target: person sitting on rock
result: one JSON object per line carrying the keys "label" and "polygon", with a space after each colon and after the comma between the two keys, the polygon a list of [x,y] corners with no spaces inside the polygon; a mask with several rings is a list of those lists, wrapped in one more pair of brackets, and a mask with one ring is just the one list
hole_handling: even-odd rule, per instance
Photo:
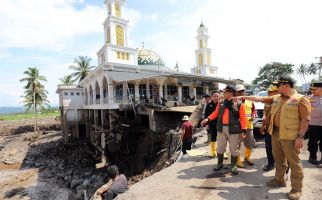
{"label": "person sitting on rock", "polygon": [[112,179],[113,183],[109,186],[105,186],[105,185],[98,190],[97,195],[101,195],[104,199],[105,200],[110,200],[114,199],[117,195],[125,192],[128,188],[128,184],[126,176],[123,174],[119,174],[119,171],[117,166],[115,165],[111,165],[107,170],[111,179]]}

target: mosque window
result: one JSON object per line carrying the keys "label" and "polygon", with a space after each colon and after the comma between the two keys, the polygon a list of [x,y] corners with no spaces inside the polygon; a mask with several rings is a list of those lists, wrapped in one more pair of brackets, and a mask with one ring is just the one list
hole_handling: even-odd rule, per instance
{"label": "mosque window", "polygon": [[74,96],[74,92],[71,92],[70,95],[73,96]]}
{"label": "mosque window", "polygon": [[173,95],[177,93],[178,91],[177,90],[177,86],[173,85],[168,85],[167,87],[167,91],[168,95]]}
{"label": "mosque window", "polygon": [[210,53],[207,53],[207,64],[210,65],[211,63],[211,58]]}
{"label": "mosque window", "polygon": [[115,16],[120,17],[120,5],[117,3],[115,3]]}
{"label": "mosque window", "polygon": [[124,32],[123,28],[119,25],[117,25],[116,28],[116,44],[122,46],[124,46]]}
{"label": "mosque window", "polygon": [[121,58],[120,54],[122,53],[118,52],[117,53],[117,59],[120,59]]}
{"label": "mosque window", "polygon": [[66,92],[65,91],[64,96],[68,96],[68,92]]}
{"label": "mosque window", "polygon": [[106,42],[109,43],[111,42],[110,31],[110,27],[108,27],[106,31]]}
{"label": "mosque window", "polygon": [[128,93],[129,97],[134,97],[135,95],[135,88],[134,84],[128,83]]}
{"label": "mosque window", "polygon": [[146,84],[140,84],[139,87],[139,93],[140,97],[145,97],[146,95]]}
{"label": "mosque window", "polygon": [[123,98],[123,84],[118,84],[120,85],[116,85],[115,89],[116,93],[116,100],[122,100]]}
{"label": "mosque window", "polygon": [[78,96],[80,96],[80,93],[78,92],[75,94]]}
{"label": "mosque window", "polygon": [[201,52],[199,55],[199,60],[198,58],[199,62],[199,66],[202,66],[203,64],[203,56]]}
{"label": "mosque window", "polygon": [[196,90],[197,96],[203,96],[204,94],[203,87],[197,87]]}
{"label": "mosque window", "polygon": [[126,56],[126,60],[129,60],[129,54],[127,52]]}
{"label": "mosque window", "polygon": [[122,52],[122,59],[125,60],[125,54],[126,53]]}

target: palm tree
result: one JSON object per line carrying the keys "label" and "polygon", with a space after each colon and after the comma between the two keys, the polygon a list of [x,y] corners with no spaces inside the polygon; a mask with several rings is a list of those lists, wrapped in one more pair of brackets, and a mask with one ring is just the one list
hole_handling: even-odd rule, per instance
{"label": "palm tree", "polygon": [[34,130],[35,134],[37,131],[37,115],[36,111],[37,109],[37,105],[43,105],[44,102],[48,102],[46,92],[48,92],[44,90],[44,86],[41,83],[41,81],[47,81],[46,77],[39,75],[39,71],[38,68],[34,67],[29,67],[28,70],[24,71],[25,78],[20,79],[20,82],[26,82],[26,84],[24,87],[25,90],[23,98],[24,98],[23,102],[28,111],[32,106],[33,108],[34,115],[35,119]]}
{"label": "palm tree", "polygon": [[300,67],[296,69],[296,73],[301,76],[302,76],[303,80],[304,78],[304,82],[306,85],[306,81],[305,77],[308,73],[307,67],[306,64],[302,64],[299,66]]}
{"label": "palm tree", "polygon": [[72,75],[66,75],[68,76],[64,76],[64,77],[59,79],[63,85],[72,85],[77,81],[72,79]]}
{"label": "palm tree", "polygon": [[315,63],[311,63],[309,67],[307,69],[308,74],[313,75],[313,76],[316,75],[318,68],[318,67]]}
{"label": "palm tree", "polygon": [[94,66],[90,66],[91,58],[89,58],[86,56],[77,56],[79,57],[74,59],[74,64],[76,65],[70,65],[69,68],[76,71],[70,75],[73,77],[75,77],[75,81],[79,80],[78,81],[78,82],[82,81],[88,74],[90,71],[90,70],[94,68]]}

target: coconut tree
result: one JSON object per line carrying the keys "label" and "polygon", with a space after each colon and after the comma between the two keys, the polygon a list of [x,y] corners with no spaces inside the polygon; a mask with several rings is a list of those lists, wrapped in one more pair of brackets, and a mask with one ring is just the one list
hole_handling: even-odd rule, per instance
{"label": "coconut tree", "polygon": [[296,74],[300,75],[300,77],[301,75],[303,79],[305,84],[306,84],[306,78],[305,77],[308,73],[307,67],[306,64],[302,64],[299,66],[300,67],[296,69]]}
{"label": "coconut tree", "polygon": [[83,80],[94,67],[90,65],[91,59],[86,56],[78,56],[78,58],[75,58],[74,61],[74,65],[70,65],[69,68],[77,72],[72,73],[71,76],[75,78],[76,79],[74,80],[79,82]]}
{"label": "coconut tree", "polygon": [[35,118],[34,131],[36,134],[37,130],[37,105],[41,106],[42,105],[46,102],[48,102],[46,93],[48,92],[44,90],[44,86],[41,83],[41,81],[47,81],[46,77],[40,75],[37,67],[29,67],[23,74],[26,76],[19,81],[21,82],[26,82],[26,84],[23,88],[25,89],[23,99],[24,97],[23,103],[27,110],[31,109],[31,107],[33,108],[34,118]]}
{"label": "coconut tree", "polygon": [[316,75],[318,68],[318,67],[315,63],[311,63],[307,69],[308,74],[313,75],[313,78],[315,74]]}
{"label": "coconut tree", "polygon": [[68,76],[64,76],[64,77],[59,79],[61,82],[61,84],[66,85],[72,85],[77,81],[72,79],[72,75],[66,75]]}

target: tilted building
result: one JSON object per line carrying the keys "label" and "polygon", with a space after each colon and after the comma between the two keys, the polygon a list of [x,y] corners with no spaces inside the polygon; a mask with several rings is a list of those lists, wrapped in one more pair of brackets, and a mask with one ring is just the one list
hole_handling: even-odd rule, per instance
{"label": "tilted building", "polygon": [[76,138],[90,139],[91,143],[101,152],[112,151],[122,139],[122,130],[133,124],[137,127],[156,132],[181,122],[182,115],[193,111],[196,104],[202,99],[204,94],[218,88],[218,83],[229,83],[224,79],[217,76],[217,67],[211,65],[211,51],[208,47],[208,41],[207,28],[201,23],[197,33],[196,66],[191,69],[191,73],[182,72],[166,67],[162,57],[153,51],[145,48],[139,49],[128,47],[128,28],[129,20],[123,19],[123,10],[124,0],[105,0],[108,15],[104,23],[104,31],[105,43],[97,53],[98,59],[98,67],[76,86],[69,86],[59,85],[57,91],[59,93],[63,136],[65,142],[69,142]]}

